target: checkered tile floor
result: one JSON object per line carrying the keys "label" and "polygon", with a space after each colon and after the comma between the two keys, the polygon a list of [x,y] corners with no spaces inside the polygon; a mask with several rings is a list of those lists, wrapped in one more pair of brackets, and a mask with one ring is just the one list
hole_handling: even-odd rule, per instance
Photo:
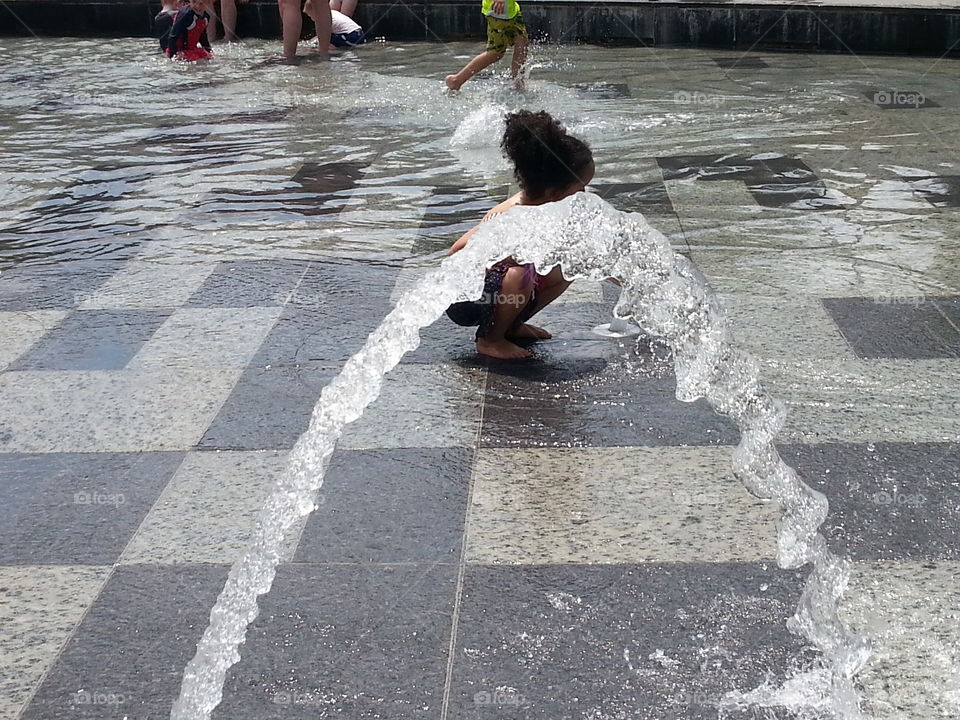
{"label": "checkered tile floor", "polygon": [[[276,581],[230,675],[217,718],[715,718],[717,697],[783,678],[815,657],[784,625],[796,604],[805,574],[778,570],[773,559],[777,511],[747,495],[728,470],[736,430],[704,405],[675,401],[669,358],[662,346],[601,340],[589,328],[609,320],[613,288],[579,283],[541,318],[556,335],[525,365],[490,364],[474,356],[467,332],[443,319],[425,332],[422,346],[389,375],[382,396],[340,441],[314,514],[290,537]],[[205,239],[189,248],[166,233],[153,244],[119,242],[106,257],[16,265],[0,275],[0,689],[0,718],[165,718],[217,593],[322,389],[418,274],[499,196],[509,178],[471,185],[450,170],[412,189],[388,181],[415,160],[404,148],[387,148],[360,159],[310,159],[286,169],[283,190],[232,186],[227,175],[183,212]],[[862,678],[867,696],[880,717],[939,718],[958,682],[960,580],[960,311],[954,245],[941,230],[956,227],[956,202],[940,191],[935,204],[905,180],[927,229],[902,238],[929,250],[923,272],[906,264],[876,275],[880,245],[817,254],[808,246],[775,247],[817,225],[877,233],[869,192],[844,211],[823,152],[800,153],[782,140],[778,159],[700,151],[649,155],[598,178],[595,190],[622,209],[642,211],[700,264],[723,296],[737,340],[761,360],[767,381],[792,410],[780,451],[808,482],[832,499],[824,532],[832,548],[854,561],[845,614],[854,626],[880,639],[877,656]],[[108,215],[84,198],[108,187],[117,203],[152,180],[103,164],[24,212],[2,235],[23,242],[89,210],[89,236],[103,238]],[[333,234],[311,252],[244,245],[267,225],[307,217]],[[643,90],[632,84],[594,82],[572,91],[586,103],[631,103]],[[409,253],[372,250],[386,219]],[[216,230],[238,227],[233,252]],[[273,112],[246,122],[285,122],[289,114]]]}

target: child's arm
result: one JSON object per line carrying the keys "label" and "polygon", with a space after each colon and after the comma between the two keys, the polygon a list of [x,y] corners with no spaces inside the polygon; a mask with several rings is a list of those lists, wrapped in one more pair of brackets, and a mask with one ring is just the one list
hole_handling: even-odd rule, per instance
{"label": "child's arm", "polygon": [[479,224],[462,235],[451,247],[448,252],[448,255],[453,255],[464,247],[467,243],[470,237],[479,229]]}

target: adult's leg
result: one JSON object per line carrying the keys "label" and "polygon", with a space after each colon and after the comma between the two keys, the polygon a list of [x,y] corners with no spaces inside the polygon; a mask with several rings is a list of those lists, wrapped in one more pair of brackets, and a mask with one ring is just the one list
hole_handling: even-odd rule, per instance
{"label": "adult's leg", "polygon": [[302,16],[300,0],[278,0],[282,26],[282,34],[283,54],[285,58],[290,59],[295,58],[302,28]]}
{"label": "adult's leg", "polygon": [[458,91],[463,84],[477,73],[501,59],[503,54],[490,51],[486,51],[478,55],[468,62],[466,66],[457,73],[446,76],[445,82],[449,89]]}

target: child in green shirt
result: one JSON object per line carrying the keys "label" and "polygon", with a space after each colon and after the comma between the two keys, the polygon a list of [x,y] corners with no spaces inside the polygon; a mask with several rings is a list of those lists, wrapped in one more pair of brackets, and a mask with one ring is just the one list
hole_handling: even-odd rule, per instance
{"label": "child in green shirt", "polygon": [[482,13],[486,16],[487,26],[487,43],[485,51],[475,57],[458,73],[445,76],[445,83],[450,90],[457,92],[466,81],[485,68],[501,59],[510,45],[514,47],[511,70],[517,90],[523,90],[523,79],[521,72],[527,55],[528,37],[517,0],[482,0]]}

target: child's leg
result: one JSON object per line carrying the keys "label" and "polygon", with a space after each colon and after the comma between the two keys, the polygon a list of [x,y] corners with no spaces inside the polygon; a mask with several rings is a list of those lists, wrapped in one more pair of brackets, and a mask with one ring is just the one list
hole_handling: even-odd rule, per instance
{"label": "child's leg", "polygon": [[357,0],[337,0],[339,7],[334,8],[351,18],[357,6]]}
{"label": "child's leg", "polygon": [[501,359],[521,359],[530,357],[533,353],[509,341],[506,337],[514,327],[518,316],[529,301],[531,290],[525,286],[524,267],[511,267],[504,273],[499,293],[495,299],[493,321],[484,336],[477,339],[477,350],[482,354]]}
{"label": "child's leg", "polygon": [[529,37],[525,34],[517,36],[514,44],[511,71],[515,86],[518,91],[523,91],[525,78],[523,74],[524,65],[527,59],[529,44]]}
{"label": "child's leg", "polygon": [[307,0],[304,8],[304,12],[313,19],[317,36],[318,47],[321,53],[325,55],[329,53],[331,35],[332,33],[332,17],[329,3],[324,0]]}
{"label": "child's leg", "polygon": [[282,26],[282,34],[283,56],[289,59],[295,58],[302,27],[302,17],[300,0],[278,0]]}
{"label": "child's leg", "polygon": [[211,16],[211,17],[208,23],[206,33],[208,42],[212,44],[217,40],[218,26],[218,21],[219,17],[216,11],[214,2],[210,2],[208,5],[208,10]]}
{"label": "child's leg", "polygon": [[498,61],[503,57],[503,53],[497,53],[490,51],[485,51],[475,57],[462,69],[458,73],[446,76],[445,81],[448,88],[452,90],[459,90],[464,83],[476,74],[487,67]]}
{"label": "child's leg", "polygon": [[[526,318],[534,316],[558,297],[568,288],[572,281],[566,280],[563,276],[561,270],[558,266],[547,275],[540,278],[533,308],[527,309]],[[548,339],[552,336],[548,331],[528,323],[524,323],[512,329],[508,336],[520,338]]]}
{"label": "child's leg", "polygon": [[221,19],[224,29],[224,39],[228,42],[234,42],[238,39],[236,35],[237,11],[237,7],[236,0],[221,0]]}

